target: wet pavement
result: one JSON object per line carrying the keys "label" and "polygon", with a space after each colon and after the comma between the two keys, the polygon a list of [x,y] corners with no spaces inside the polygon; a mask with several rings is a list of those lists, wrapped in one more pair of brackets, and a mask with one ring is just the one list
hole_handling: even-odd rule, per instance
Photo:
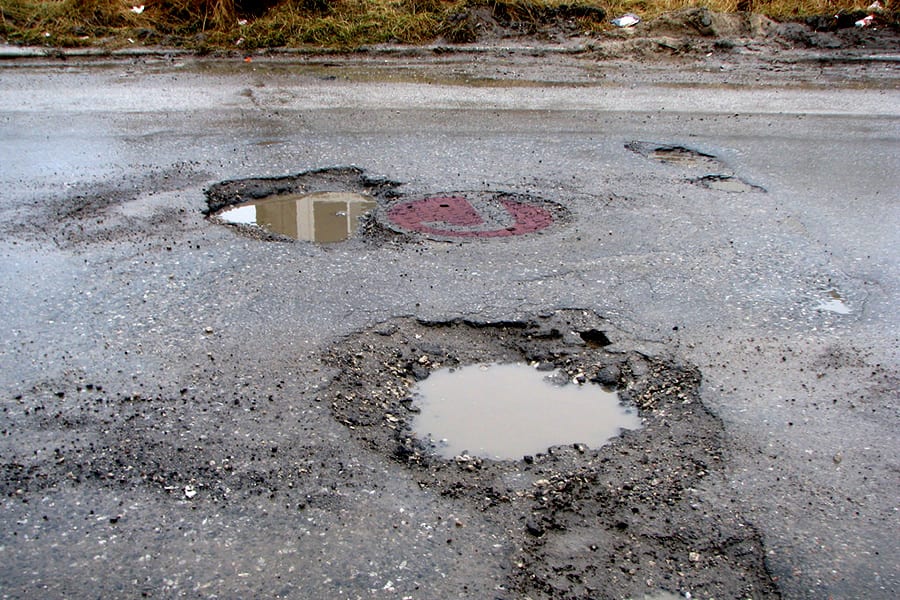
{"label": "wet pavement", "polygon": [[[599,597],[714,595],[715,577],[646,581],[647,559],[607,542],[626,533],[621,515],[610,519],[608,535],[555,503],[552,485],[584,479],[600,486],[602,455],[560,455],[560,476],[537,474],[547,463],[477,468],[478,488],[436,484],[391,453],[388,438],[349,420],[331,387],[343,368],[325,356],[363,329],[381,341],[427,335],[406,323],[520,323],[563,309],[587,311],[608,320],[610,340],[591,327],[550,357],[560,361],[579,342],[609,357],[628,356],[639,384],[640,355],[698,374],[696,392],[708,437],[670,446],[716,466],[669,494],[697,517],[684,531],[709,518],[722,531],[753,530],[721,564],[752,568],[759,554],[777,593],[749,576],[737,589],[792,598],[892,598],[898,595],[898,365],[900,94],[895,63],[829,65],[711,59],[672,66],[598,61],[586,57],[483,56],[367,64],[363,61],[195,60],[189,58],[5,63],[0,71],[0,288],[0,372],[4,526],[0,535],[0,579],[3,597],[189,596],[358,597],[562,597],[573,573],[542,571],[541,565],[606,551],[628,565]],[[357,168],[287,192],[365,193],[379,206],[346,243],[318,244],[257,235],[209,220],[208,189],[266,191],[274,178],[350,164]],[[674,573],[717,566],[691,537],[668,545]],[[504,487],[511,508],[488,508],[474,492]],[[607,510],[598,495],[571,492],[576,503]],[[548,485],[547,502],[520,523],[525,512]],[[557,531],[536,517],[552,504]],[[666,473],[653,472],[645,487],[667,486]],[[587,583],[570,597],[592,597]],[[376,344],[362,336],[354,353]],[[662,431],[666,417],[646,414]],[[469,477],[467,460],[453,470]]]}

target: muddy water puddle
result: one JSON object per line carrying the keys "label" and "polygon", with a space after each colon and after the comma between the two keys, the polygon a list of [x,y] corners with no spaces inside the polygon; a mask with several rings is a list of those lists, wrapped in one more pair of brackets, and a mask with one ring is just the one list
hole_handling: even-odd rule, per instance
{"label": "muddy water puddle", "polygon": [[462,454],[502,460],[517,460],[524,456],[546,451],[550,446],[578,443],[597,448],[615,437],[624,429],[637,429],[641,427],[641,420],[635,409],[623,405],[615,392],[607,392],[599,385],[570,383],[562,385],[556,381],[560,374],[549,374],[522,363],[472,365],[454,369],[438,369],[414,389],[414,401],[420,410],[413,422],[413,429],[420,439],[425,439],[438,455],[449,459]]}
{"label": "muddy water puddle", "polygon": [[346,192],[317,192],[313,193],[278,195],[232,206],[218,213],[217,217],[226,223],[240,225],[255,225],[271,232],[298,240],[326,243],[345,241],[357,231],[360,217],[377,207],[375,200],[368,195]]}

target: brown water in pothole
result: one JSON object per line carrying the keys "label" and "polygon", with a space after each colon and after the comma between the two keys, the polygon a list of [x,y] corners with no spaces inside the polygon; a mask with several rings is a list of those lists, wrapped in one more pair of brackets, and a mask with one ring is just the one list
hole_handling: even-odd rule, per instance
{"label": "brown water in pothole", "polygon": [[413,422],[413,430],[419,439],[427,440],[439,456],[450,458],[464,453],[485,458],[515,460],[527,455],[545,451],[549,446],[578,443],[597,448],[620,434],[623,429],[637,429],[641,427],[641,420],[635,409],[622,405],[616,393],[607,391],[595,384],[554,383],[554,376],[524,364],[489,364],[437,370],[414,388],[415,404],[420,410]]}
{"label": "brown water in pothole", "polygon": [[360,217],[376,207],[375,199],[362,194],[346,192],[318,192],[306,194],[278,195],[230,207],[218,213],[217,217],[225,222],[233,224],[256,225],[272,232],[299,240],[327,243],[346,240],[358,230]]}
{"label": "brown water in pothole", "polygon": [[687,148],[675,146],[676,147],[661,147],[654,150],[650,156],[659,161],[683,167],[718,171],[722,169],[722,164],[713,156],[693,150]]}

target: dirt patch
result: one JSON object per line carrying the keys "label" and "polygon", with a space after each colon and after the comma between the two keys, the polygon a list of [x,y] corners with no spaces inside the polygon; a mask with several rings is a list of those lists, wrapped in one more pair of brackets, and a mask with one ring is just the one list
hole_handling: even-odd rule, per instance
{"label": "dirt patch", "polygon": [[775,26],[775,22],[762,15],[750,13],[724,13],[714,12],[704,8],[691,8],[662,15],[648,22],[646,26],[646,32],[652,35],[697,35],[707,37],[762,37],[768,34]]}
{"label": "dirt patch", "polygon": [[509,40],[528,38],[559,43],[575,39],[590,40],[587,45],[594,54],[605,59],[618,58],[639,58],[657,55],[692,55],[711,52],[728,53],[751,47],[757,52],[764,47],[776,49],[794,49],[891,51],[896,49],[899,36],[895,16],[890,14],[877,15],[872,26],[865,28],[854,27],[854,22],[867,13],[858,12],[807,18],[802,20],[779,22],[762,15],[748,12],[726,13],[712,11],[706,8],[691,8],[667,13],[626,28],[597,27],[586,24],[604,22],[607,15],[577,13],[577,6],[544,11],[523,11],[517,4],[501,3],[491,7],[475,6],[446,18],[439,41],[450,43],[472,43],[489,44]]}
{"label": "dirt patch", "polygon": [[450,43],[466,43],[514,37],[529,36],[541,39],[557,39],[583,33],[587,23],[602,23],[606,15],[604,9],[592,5],[566,4],[556,6],[517,2],[500,1],[486,5],[469,7],[462,11],[449,15],[444,22],[440,31],[443,40]]}
{"label": "dirt patch", "polygon": [[[588,311],[567,310],[509,322],[393,320],[348,337],[328,352],[323,361],[337,372],[318,399],[329,403],[335,419],[347,426],[362,443],[407,466],[422,487],[475,508],[502,524],[519,542],[507,587],[513,597],[554,598],[636,597],[665,591],[715,597],[779,597],[768,573],[759,534],[732,509],[710,504],[698,490],[724,476],[722,423],[699,402],[700,374],[696,367],[628,349],[636,343],[607,321]],[[624,433],[608,445],[594,450],[577,441],[513,461],[493,461],[463,454],[451,460],[438,459],[411,431],[410,424],[417,410],[409,390],[437,368],[488,362],[524,362],[562,370],[574,385],[598,383],[617,387],[622,398],[638,408],[645,428]]]}
{"label": "dirt patch", "polygon": [[[752,3],[745,0],[729,6],[718,4],[712,9],[734,9],[738,12],[719,12],[705,8],[689,8],[659,15],[659,7],[636,4],[602,8],[591,2],[537,2],[530,0],[502,0],[447,3],[430,0],[361,4],[306,0],[298,4],[281,0],[157,3],[145,10],[109,0],[77,3],[21,3],[17,10],[5,10],[0,25],[0,38],[12,43],[55,48],[60,56],[66,55],[62,48],[121,49],[137,44],[187,48],[199,53],[222,52],[242,53],[275,48],[292,48],[360,51],[377,44],[504,44],[512,42],[564,44],[578,39],[604,57],[631,58],[657,54],[688,54],[770,44],[777,48],[856,49],[895,51],[898,38],[898,15],[893,6],[872,12],[852,10],[847,2],[820,16],[806,16],[811,7],[799,7],[794,11],[769,5],[756,7],[773,15],[805,15],[781,24],[762,14],[754,14]],[[616,28],[610,18],[620,16],[627,10],[636,10],[644,20],[632,27]],[[857,20],[871,15],[871,22],[865,27],[854,27]]]}

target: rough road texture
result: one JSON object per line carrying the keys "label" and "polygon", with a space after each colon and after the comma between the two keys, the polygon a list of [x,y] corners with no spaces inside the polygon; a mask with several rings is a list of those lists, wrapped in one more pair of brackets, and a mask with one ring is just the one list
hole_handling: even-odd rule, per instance
{"label": "rough road texture", "polygon": [[[586,311],[568,310],[523,321],[501,323],[457,322],[424,323],[407,320],[384,323],[340,343],[326,361],[339,371],[320,399],[330,403],[335,417],[374,449],[408,466],[422,487],[474,507],[515,537],[516,551],[506,597],[561,598],[634,597],[659,589],[675,592],[688,589],[705,597],[779,597],[765,565],[762,545],[755,528],[730,505],[717,506],[702,497],[706,479],[723,477],[723,426],[699,401],[700,374],[696,368],[627,351],[628,340],[609,323]],[[596,450],[577,443],[506,463],[461,454],[452,461],[437,460],[409,431],[410,416],[417,410],[409,390],[414,382],[428,376],[430,369],[494,362],[529,362],[561,370],[577,385],[607,384],[621,389],[623,398],[638,407],[645,427]]]}
{"label": "rough road texture", "polygon": [[[389,49],[353,56],[228,56],[216,58],[158,55],[63,60],[35,55],[3,64],[0,89],[0,386],[3,526],[0,530],[0,588],[7,597],[568,598],[686,597],[891,598],[899,594],[896,432],[898,417],[897,247],[898,81],[894,31],[828,30],[791,24],[795,42],[771,34],[645,36],[623,32],[569,45],[519,38],[517,47]],[[647,426],[600,450],[568,445],[504,464],[470,458],[438,462],[406,431],[408,385],[440,365],[488,360],[540,361],[618,388],[640,409]],[[395,233],[377,215],[346,243],[324,247],[221,226],[207,216],[212,202],[231,203],[275,185],[367,191],[378,197],[380,214],[393,202],[457,189],[542,198],[565,208],[570,219],[542,234],[453,243]]]}

